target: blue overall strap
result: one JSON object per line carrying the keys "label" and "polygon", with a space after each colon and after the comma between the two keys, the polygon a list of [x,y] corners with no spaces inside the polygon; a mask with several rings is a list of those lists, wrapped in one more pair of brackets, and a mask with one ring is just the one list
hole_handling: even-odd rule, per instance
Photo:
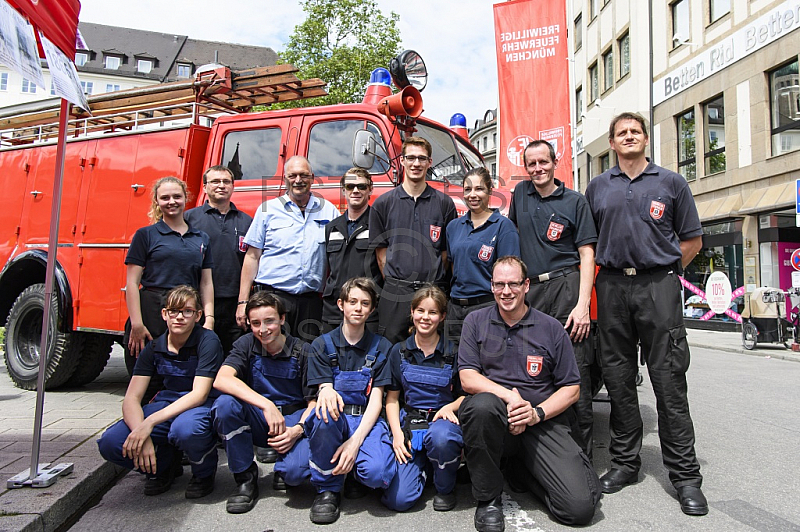
{"label": "blue overall strap", "polygon": [[365,358],[365,362],[364,367],[370,369],[375,362],[377,358],[377,352],[380,340],[382,337],[376,334],[374,334],[370,345]]}
{"label": "blue overall strap", "polygon": [[321,335],[326,346],[327,354],[330,360],[332,367],[338,367],[338,352],[333,343],[330,333],[325,334]]}
{"label": "blue overall strap", "polygon": [[453,352],[454,343],[447,340],[445,340],[445,351],[443,355],[443,359],[444,365],[448,365],[452,366],[454,362],[456,353]]}
{"label": "blue overall strap", "polygon": [[[290,351],[290,355],[291,357],[299,360],[303,349],[303,343],[299,339],[295,339],[295,341]],[[328,347],[326,342],[326,348]]]}

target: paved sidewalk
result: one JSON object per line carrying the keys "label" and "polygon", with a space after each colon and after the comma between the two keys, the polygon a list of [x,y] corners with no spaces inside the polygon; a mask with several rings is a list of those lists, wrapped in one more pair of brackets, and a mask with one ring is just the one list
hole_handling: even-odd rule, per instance
{"label": "paved sidewalk", "polygon": [[[71,517],[96,496],[102,494],[106,488],[122,471],[101,459],[94,441],[105,428],[121,417],[121,404],[128,381],[120,347],[115,347],[108,365],[97,381],[83,387],[46,392],[40,458],[41,463],[74,462],[74,473],[59,479],[52,487],[40,489],[25,488],[14,490],[5,489],[6,481],[11,477],[29,468],[36,394],[16,388],[8,376],[4,364],[0,366],[0,491],[0,531],[54,531],[68,522]],[[690,346],[768,358],[777,358],[800,362],[800,354],[777,345],[759,344],[753,352],[743,349],[740,333],[732,333],[687,329]]]}

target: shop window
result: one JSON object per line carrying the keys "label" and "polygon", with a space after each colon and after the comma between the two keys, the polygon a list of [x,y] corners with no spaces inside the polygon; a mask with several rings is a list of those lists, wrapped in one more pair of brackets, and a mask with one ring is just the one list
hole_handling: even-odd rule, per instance
{"label": "shop window", "polygon": [[627,31],[618,41],[619,59],[619,73],[620,79],[630,73],[630,36]]}
{"label": "shop window", "polygon": [[[379,130],[374,124],[359,120],[333,120],[314,124],[309,134],[308,159],[317,176],[340,176],[353,166],[351,150],[356,132],[365,128],[373,133],[378,145],[375,151],[379,154],[385,154],[384,144]],[[385,173],[389,167],[377,156],[369,173],[376,174]]]}
{"label": "shop window", "polygon": [[574,33],[575,51],[578,51],[582,46],[582,14],[578,14],[578,15],[574,22]]}
{"label": "shop window", "polygon": [[673,48],[677,47],[689,40],[690,32],[690,9],[689,0],[679,0],[670,4],[672,20],[672,42]]}
{"label": "shop window", "polygon": [[603,90],[605,91],[610,89],[613,87],[614,75],[614,71],[613,50],[609,49],[602,57],[604,73],[603,74]]}
{"label": "shop window", "polygon": [[678,149],[678,172],[682,174],[688,182],[696,179],[696,163],[695,159],[696,147],[696,134],[694,110],[690,110],[677,117]]}
{"label": "shop window", "polygon": [[590,95],[590,102],[594,102],[598,98],[599,94],[599,90],[598,71],[597,63],[593,63],[589,68]]}
{"label": "shop window", "polygon": [[731,6],[731,0],[709,0],[710,23],[714,22],[730,12]]}
{"label": "shop window", "polygon": [[582,87],[580,87],[576,90],[575,97],[575,104],[576,122],[581,122],[584,110],[583,107],[583,100]]}
{"label": "shop window", "polygon": [[704,118],[705,142],[706,142],[704,155],[705,163],[705,175],[709,175],[720,172],[724,172],[726,168],[725,141],[725,124],[724,99],[721,94],[720,96],[711,101],[704,104],[703,108]]}
{"label": "shop window", "polygon": [[773,156],[800,149],[800,79],[798,75],[798,60],[769,72],[772,151]]}

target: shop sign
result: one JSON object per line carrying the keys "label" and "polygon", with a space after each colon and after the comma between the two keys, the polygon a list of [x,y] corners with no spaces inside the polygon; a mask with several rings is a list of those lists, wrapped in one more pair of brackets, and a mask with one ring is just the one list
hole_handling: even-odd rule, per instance
{"label": "shop sign", "polygon": [[727,276],[721,272],[714,272],[709,277],[706,283],[705,292],[707,303],[710,309],[717,314],[723,314],[729,308],[731,301],[731,293],[732,291],[730,282]]}

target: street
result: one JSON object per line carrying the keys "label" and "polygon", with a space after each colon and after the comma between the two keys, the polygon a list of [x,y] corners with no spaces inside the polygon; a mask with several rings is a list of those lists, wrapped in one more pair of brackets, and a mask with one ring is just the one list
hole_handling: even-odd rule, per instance
{"label": "street", "polygon": [[[590,529],[601,531],[638,530],[691,530],[720,531],[743,530],[776,531],[800,530],[800,409],[797,405],[800,364],[769,357],[768,349],[760,357],[693,347],[691,367],[688,374],[690,405],[697,437],[697,450],[705,479],[703,487],[711,508],[706,517],[689,517],[682,514],[662,464],[657,435],[655,401],[647,375],[638,392],[645,426],[640,482],[612,495],[604,495]],[[143,476],[128,473],[70,529],[75,531],[176,530],[228,531],[232,529],[255,531],[321,530],[310,522],[307,515],[315,493],[309,484],[278,494],[271,489],[272,466],[261,465],[260,498],[254,510],[245,515],[228,515],[224,503],[235,486],[222,452],[214,494],[193,503],[183,499],[190,474],[188,466],[169,492],[156,498],[143,496]],[[324,530],[438,530],[443,531],[473,530],[474,501],[468,484],[458,485],[458,508],[446,513],[432,511],[433,487],[427,488],[420,503],[406,514],[396,514],[381,506],[377,492],[357,501],[343,500],[341,519]],[[504,497],[507,530],[555,531],[568,529],[550,518],[540,503],[532,497],[508,492]],[[609,468],[607,451],[609,403],[595,401],[595,466],[601,474]]]}

